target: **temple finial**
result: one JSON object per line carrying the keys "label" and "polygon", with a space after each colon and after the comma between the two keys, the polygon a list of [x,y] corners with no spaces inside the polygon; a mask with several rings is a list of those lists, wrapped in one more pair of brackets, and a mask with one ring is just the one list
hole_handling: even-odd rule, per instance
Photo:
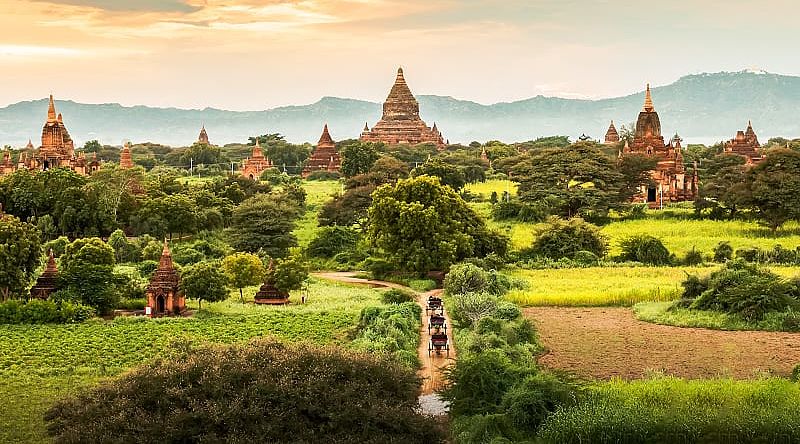
{"label": "temple finial", "polygon": [[654,110],[654,105],[652,100],[650,88],[650,84],[648,82],[646,89],[646,94],[644,106],[644,111],[647,112],[653,112]]}
{"label": "temple finial", "polygon": [[54,100],[52,93],[49,97],[48,118],[48,122],[55,122],[57,121],[57,117],[55,109]]}

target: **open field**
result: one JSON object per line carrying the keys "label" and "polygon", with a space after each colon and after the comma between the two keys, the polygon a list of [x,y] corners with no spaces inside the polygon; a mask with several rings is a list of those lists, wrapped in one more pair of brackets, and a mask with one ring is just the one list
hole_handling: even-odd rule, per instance
{"label": "open field", "polygon": [[[379,291],[367,288],[360,288],[327,282],[311,282],[307,304],[284,307],[264,307],[237,303],[238,294],[226,301],[203,305],[204,311],[191,318],[168,318],[152,320],[145,318],[119,318],[113,321],[92,321],[80,324],[64,325],[0,325],[0,442],[40,442],[46,439],[42,415],[52,401],[83,386],[116,374],[167,351],[178,341],[233,343],[264,335],[272,335],[289,340],[307,340],[319,343],[346,343],[348,330],[357,323],[360,310],[365,306],[380,304]],[[250,299],[256,288],[246,289]],[[297,295],[293,295],[292,302],[299,302]]]}
{"label": "open field", "polygon": [[295,230],[292,232],[297,236],[300,247],[305,247],[316,236],[318,225],[317,217],[322,206],[336,194],[342,190],[342,184],[338,181],[303,181],[303,187],[307,194],[306,201],[306,212],[297,221]]}
{"label": "open field", "polygon": [[[528,270],[516,270],[512,275],[527,282],[529,288],[512,290],[507,296],[509,300],[524,306],[631,306],[640,302],[662,302],[678,299],[682,291],[681,283],[689,273],[706,274],[714,270],[714,267],[597,267],[587,268]],[[785,277],[800,276],[800,267],[769,267],[776,273]]]}
{"label": "open field", "polygon": [[631,309],[611,307],[603,308],[562,308],[541,307],[524,309],[525,315],[535,322],[542,342],[549,351],[538,360],[545,367],[563,370],[585,378],[608,379],[612,378],[635,379],[645,377],[653,371],[686,378],[710,378],[720,376],[739,378],[751,378],[767,373],[788,376],[800,360],[800,334],[776,332],[738,332],[676,327],[652,324],[636,320]]}
{"label": "open field", "polygon": [[[688,327],[707,328],[721,330],[734,330],[743,331],[752,330],[775,331],[785,331],[784,321],[788,317],[793,321],[798,317],[797,313],[777,312],[767,313],[763,320],[748,322],[738,315],[706,310],[692,310],[685,308],[669,310],[673,302],[645,302],[634,305],[633,310],[636,318],[643,321],[664,325],[668,325],[680,327]],[[795,328],[788,331],[796,331]]]}

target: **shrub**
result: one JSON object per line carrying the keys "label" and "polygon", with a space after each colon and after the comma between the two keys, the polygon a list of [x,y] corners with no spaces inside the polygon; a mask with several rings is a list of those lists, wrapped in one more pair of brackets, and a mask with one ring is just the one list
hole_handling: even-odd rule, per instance
{"label": "shrub", "polygon": [[57,258],[64,254],[66,247],[70,243],[68,238],[64,236],[61,236],[56,239],[50,241],[46,243],[43,248],[46,253],[51,250],[52,250],[55,257]]}
{"label": "shrub", "polygon": [[163,244],[157,241],[149,241],[142,249],[142,256],[143,260],[148,260],[158,262],[162,254],[163,248]]}
{"label": "shrub", "polygon": [[310,174],[306,177],[306,180],[313,181],[338,180],[342,177],[338,172],[334,172],[319,170],[320,171],[315,171]]}
{"label": "shrub", "polygon": [[408,302],[415,302],[416,298],[414,294],[408,291],[400,289],[390,289],[383,292],[381,296],[382,302],[386,304],[400,304]]}
{"label": "shrub", "polygon": [[420,366],[416,352],[419,341],[419,330],[422,308],[415,302],[406,302],[385,307],[365,307],[361,313],[355,338],[351,344],[354,348],[372,353],[379,352],[391,355],[400,362],[410,367],[415,368]]}
{"label": "shrub", "polygon": [[517,319],[522,316],[522,312],[518,305],[512,302],[506,301],[500,301],[497,305],[493,314],[494,317],[508,321],[512,321]]}
{"label": "shrub", "polygon": [[574,218],[567,221],[551,216],[546,223],[536,229],[535,240],[531,248],[531,254],[557,260],[563,258],[574,258],[577,253],[583,251],[588,251],[599,257],[605,256],[608,248],[607,239],[602,235],[597,227],[578,218]]}
{"label": "shrub", "polygon": [[81,322],[94,316],[95,313],[93,308],[79,303],[74,303],[69,301],[57,302],[50,300],[44,300],[34,299],[27,302],[12,300],[0,304],[0,324],[36,324],[59,323],[68,323]]}
{"label": "shrub", "polygon": [[[272,339],[261,339],[244,346],[210,346],[187,352],[176,351],[174,356],[156,360],[101,385],[60,401],[47,412],[48,432],[58,443],[93,442],[262,442],[361,442],[416,443],[442,442],[444,436],[433,420],[416,412],[419,380],[413,371],[383,357],[338,348],[307,345],[284,345]],[[170,396],[164,396],[165,386],[169,389]]]}
{"label": "shrub", "polygon": [[159,262],[154,260],[146,260],[137,264],[137,269],[141,275],[146,278],[149,278],[156,269],[158,268]]}
{"label": "shrub", "polygon": [[192,265],[203,261],[206,259],[205,255],[201,252],[193,248],[181,245],[172,249],[172,257],[175,262],[179,264],[184,266],[188,265]]}
{"label": "shrub", "polygon": [[469,293],[456,294],[452,295],[452,307],[450,314],[453,320],[461,325],[468,326],[476,325],[483,317],[489,316],[496,311],[498,303],[498,297],[485,293],[467,292]]}
{"label": "shrub", "polygon": [[455,295],[482,291],[488,287],[490,277],[488,272],[470,263],[463,263],[451,267],[444,280],[444,289],[446,294],[451,295]]}
{"label": "shrub", "polygon": [[622,251],[620,258],[621,261],[639,262],[650,265],[665,265],[669,264],[671,260],[669,252],[660,239],[647,235],[637,235],[622,240],[620,244]]}
{"label": "shrub", "polygon": [[514,219],[523,222],[542,222],[549,216],[549,207],[545,204],[535,204],[523,203],[517,199],[507,200],[504,192],[504,199],[493,205],[491,215],[494,220],[505,220]]}
{"label": "shrub", "polygon": [[728,260],[732,259],[734,251],[729,242],[723,241],[713,248],[713,258],[714,262],[721,263],[727,262]]}
{"label": "shrub", "polygon": [[340,253],[350,251],[355,249],[359,239],[359,232],[352,228],[335,225],[329,226],[321,227],[317,233],[316,237],[308,244],[307,251],[309,256],[320,258],[330,258]]}
{"label": "shrub", "polygon": [[698,252],[694,247],[689,251],[687,253],[683,260],[683,264],[689,266],[693,266],[701,264],[704,262],[702,253]]}
{"label": "shrub", "polygon": [[527,377],[524,381],[507,392],[502,399],[502,409],[515,428],[533,436],[540,426],[550,414],[562,407],[574,404],[576,398],[574,387],[551,374],[541,373]]}
{"label": "shrub", "polygon": [[572,259],[574,263],[584,266],[595,266],[600,263],[600,259],[595,253],[588,251],[582,250],[575,253]]}

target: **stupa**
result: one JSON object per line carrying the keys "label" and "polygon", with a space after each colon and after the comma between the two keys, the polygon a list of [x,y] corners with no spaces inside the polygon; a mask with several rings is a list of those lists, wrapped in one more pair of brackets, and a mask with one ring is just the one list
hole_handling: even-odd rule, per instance
{"label": "stupa", "polygon": [[58,272],[56,263],[52,249],[49,252],[49,258],[45,269],[38,279],[36,283],[30,290],[31,297],[42,299],[47,299],[51,294],[57,290],[58,278]]}
{"label": "stupa", "polygon": [[285,305],[289,304],[289,295],[287,292],[283,292],[274,286],[274,280],[272,277],[274,267],[274,263],[271,259],[267,271],[267,276],[264,283],[256,294],[254,299],[256,304],[277,305]]}
{"label": "stupa", "polygon": [[311,156],[306,162],[301,174],[304,179],[312,173],[316,171],[325,171],[333,173],[339,172],[341,161],[334,142],[329,133],[327,124],[325,124],[322,134],[314,151]]}

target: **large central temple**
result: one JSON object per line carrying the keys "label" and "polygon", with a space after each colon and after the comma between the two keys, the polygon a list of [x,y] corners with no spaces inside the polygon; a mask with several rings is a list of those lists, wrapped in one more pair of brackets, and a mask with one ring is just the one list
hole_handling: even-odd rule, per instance
{"label": "large central temple", "polygon": [[383,117],[370,129],[366,125],[359,140],[366,142],[380,142],[388,144],[414,144],[431,143],[440,148],[444,148],[445,142],[441,133],[434,124],[432,128],[427,126],[425,122],[419,117],[419,105],[405,81],[402,68],[398,68],[395,82],[383,106]]}
{"label": "large central temple", "polygon": [[644,106],[638,117],[633,141],[630,145],[626,143],[622,155],[642,155],[656,160],[657,164],[651,175],[652,179],[652,185],[643,187],[638,200],[645,202],[652,207],[663,207],[666,203],[690,200],[695,198],[697,187],[696,171],[691,177],[686,175],[680,137],[676,134],[669,143],[665,143],[661,130],[660,118],[653,104],[649,83],[646,89]]}

